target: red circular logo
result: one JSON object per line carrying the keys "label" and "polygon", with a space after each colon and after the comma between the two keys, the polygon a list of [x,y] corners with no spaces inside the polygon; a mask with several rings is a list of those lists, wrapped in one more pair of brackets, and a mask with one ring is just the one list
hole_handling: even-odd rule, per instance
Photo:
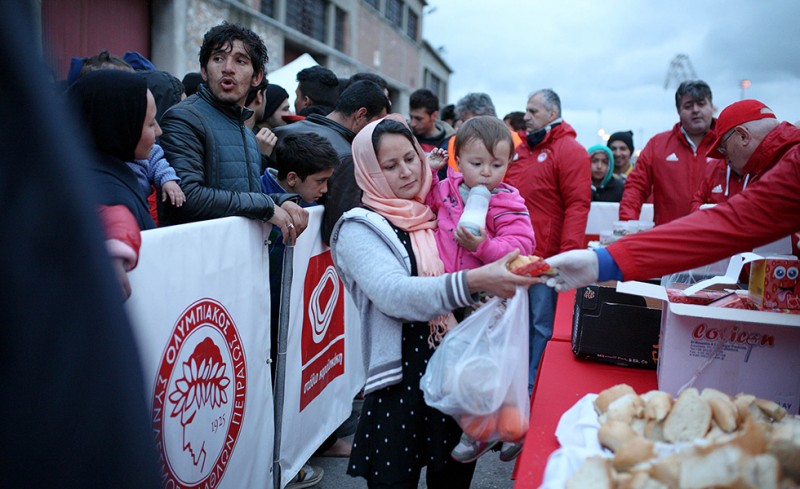
{"label": "red circular logo", "polygon": [[152,412],[154,433],[161,461],[163,486],[169,488],[216,487],[222,479],[235,447],[244,417],[247,375],[245,353],[235,323],[223,305],[213,299],[205,298],[190,305],[177,320],[162,356],[155,383]]}

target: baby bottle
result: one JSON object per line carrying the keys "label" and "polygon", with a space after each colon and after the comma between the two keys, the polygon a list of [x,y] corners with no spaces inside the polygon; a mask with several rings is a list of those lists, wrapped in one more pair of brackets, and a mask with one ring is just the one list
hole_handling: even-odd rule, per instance
{"label": "baby bottle", "polygon": [[475,236],[480,236],[480,229],[485,227],[486,216],[491,195],[490,191],[484,185],[476,185],[470,189],[465,205],[463,214],[459,220],[458,225],[464,227]]}

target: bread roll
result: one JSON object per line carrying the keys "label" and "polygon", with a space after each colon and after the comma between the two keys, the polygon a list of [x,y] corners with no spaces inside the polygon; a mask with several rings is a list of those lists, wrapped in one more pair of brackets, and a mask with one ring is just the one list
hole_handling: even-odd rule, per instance
{"label": "bread roll", "polygon": [[637,433],[627,423],[620,421],[613,420],[604,422],[598,430],[598,439],[602,446],[608,448],[614,453],[624,444],[633,439],[638,437]]}
{"label": "bread roll", "polygon": [[800,481],[800,429],[797,423],[781,423],[775,428],[770,436],[767,446],[767,452],[773,455],[778,461],[784,473],[796,481]]}
{"label": "bread roll", "polygon": [[731,396],[723,392],[716,389],[710,388],[704,388],[701,393],[700,396],[704,399],[708,400],[714,398],[719,398],[731,401],[734,399]]}
{"label": "bread roll", "polygon": [[664,422],[663,432],[665,440],[672,442],[687,442],[705,436],[709,429],[712,415],[711,409],[706,401],[700,397],[696,389],[688,389],[681,394]]}
{"label": "bread roll", "polygon": [[665,441],[663,433],[663,422],[650,419],[646,422],[643,435],[648,439],[661,442]]}
{"label": "bread roll", "polygon": [[729,433],[736,430],[738,426],[738,412],[735,404],[727,397],[714,397],[706,399],[712,411],[712,417],[719,427],[724,431]]}
{"label": "bread roll", "polygon": [[616,452],[613,461],[614,468],[618,471],[628,471],[634,466],[640,463],[655,457],[654,447],[654,443],[639,436],[637,436],[622,444]]}
{"label": "bread roll", "polygon": [[739,468],[742,464],[743,454],[738,447],[726,445],[701,456],[695,456],[683,460],[680,470],[679,487],[685,489],[702,489],[714,487],[731,487],[740,480]]}
{"label": "bread roll", "polygon": [[757,489],[779,489],[781,482],[781,471],[780,466],[776,458],[769,454],[763,454],[748,458],[741,471],[743,483]]}
{"label": "bread roll", "polygon": [[629,423],[635,418],[641,416],[644,410],[644,404],[641,398],[635,393],[631,394],[629,393],[618,398],[609,404],[605,414],[605,418],[601,417],[604,420],[617,420]]}
{"label": "bread roll", "polygon": [[648,473],[643,471],[635,473],[629,483],[628,487],[631,489],[669,489],[670,486],[652,478]]}
{"label": "bread roll", "polygon": [[649,471],[650,476],[654,479],[662,483],[671,488],[678,487],[680,477],[681,463],[682,459],[692,454],[695,450],[691,449],[689,451],[671,455],[657,460],[653,463]]}
{"label": "bread roll", "polygon": [[642,395],[641,397],[645,402],[644,416],[648,419],[659,421],[665,419],[673,404],[673,397],[668,393],[663,391],[653,390]]}
{"label": "bread roll", "polygon": [[614,489],[610,459],[604,457],[594,456],[586,459],[576,473],[566,482],[566,489]]}
{"label": "bread roll", "polygon": [[598,414],[603,415],[607,410],[609,405],[615,400],[627,394],[636,394],[633,388],[626,384],[619,384],[600,392],[594,402],[595,408]]}
{"label": "bread roll", "polygon": [[772,401],[763,399],[756,399],[755,403],[762,412],[767,415],[771,418],[776,421],[780,421],[786,416],[787,412],[783,407],[776,403]]}

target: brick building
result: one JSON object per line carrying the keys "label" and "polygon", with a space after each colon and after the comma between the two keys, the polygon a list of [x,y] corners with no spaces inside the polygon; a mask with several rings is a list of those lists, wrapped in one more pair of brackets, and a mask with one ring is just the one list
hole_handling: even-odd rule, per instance
{"label": "brick building", "polygon": [[436,50],[422,39],[421,35],[427,1],[417,0],[28,0],[41,18],[43,53],[57,80],[65,78],[71,57],[93,55],[105,48],[119,57],[126,51],[138,51],[151,59],[158,68],[168,71],[180,78],[189,71],[199,71],[197,57],[203,34],[211,27],[225,20],[245,25],[261,35],[271,58],[266,70],[272,71],[307,53],[342,78],[362,71],[378,73],[388,81],[393,105],[399,112],[406,112],[409,94],[418,88],[428,88],[437,93],[444,106],[448,99],[448,80],[452,71]]}

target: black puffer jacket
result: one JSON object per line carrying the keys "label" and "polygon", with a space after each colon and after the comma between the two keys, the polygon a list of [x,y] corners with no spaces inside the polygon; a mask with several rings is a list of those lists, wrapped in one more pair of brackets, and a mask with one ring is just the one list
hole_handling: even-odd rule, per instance
{"label": "black puffer jacket", "polygon": [[255,136],[244,124],[245,120],[252,115],[252,111],[240,106],[221,103],[203,84],[198,92],[168,110],[160,121],[163,132],[160,143],[164,150],[168,161],[181,179],[181,187],[186,196],[186,202],[182,207],[166,206],[166,220],[161,224],[176,224],[232,216],[242,216],[255,219],[267,220],[272,217],[274,210],[273,198],[261,192],[260,179],[260,154]]}

